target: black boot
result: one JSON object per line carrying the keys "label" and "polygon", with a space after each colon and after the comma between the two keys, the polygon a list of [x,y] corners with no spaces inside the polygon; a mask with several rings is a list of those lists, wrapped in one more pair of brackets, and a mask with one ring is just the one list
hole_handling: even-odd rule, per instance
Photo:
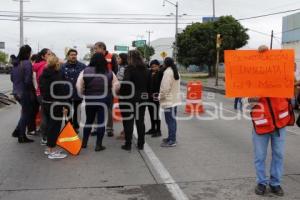
{"label": "black boot", "polygon": [[81,149],[82,148],[84,149],[87,148],[88,138],[87,137],[83,137]]}
{"label": "black boot", "polygon": [[127,143],[124,144],[126,145],[121,146],[122,149],[127,151],[131,151],[131,144]]}
{"label": "black boot", "polygon": [[15,129],[12,134],[12,137],[16,137],[15,138],[19,137],[19,133],[18,129]]}
{"label": "black boot", "polygon": [[19,137],[18,138],[18,142],[21,143],[31,143],[35,141],[28,138],[25,136],[21,136]]}
{"label": "black boot", "polygon": [[161,130],[157,131],[151,135],[153,136],[151,137],[161,137],[162,135],[161,131],[159,131]]}
{"label": "black boot", "polygon": [[151,135],[155,133],[155,129],[152,129],[152,128],[145,133],[147,135]]}
{"label": "black boot", "polygon": [[97,139],[95,150],[96,152],[105,150],[107,148],[102,145],[103,137],[103,136],[98,136]]}
{"label": "black boot", "polygon": [[138,142],[137,146],[138,150],[144,150],[144,144],[139,144]]}

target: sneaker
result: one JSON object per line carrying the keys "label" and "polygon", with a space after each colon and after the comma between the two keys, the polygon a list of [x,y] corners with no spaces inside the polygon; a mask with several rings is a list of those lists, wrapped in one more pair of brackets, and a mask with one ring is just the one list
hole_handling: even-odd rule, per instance
{"label": "sneaker", "polygon": [[164,141],[161,145],[161,147],[176,147],[177,143],[176,145],[176,142],[168,141],[170,142],[164,143]]}
{"label": "sneaker", "polygon": [[67,157],[67,155],[58,151],[54,151],[56,152],[53,152],[50,154],[48,156],[49,159],[63,159]]}
{"label": "sneaker", "polygon": [[255,189],[255,194],[260,195],[265,195],[266,191],[266,186],[262,184],[258,184]]}
{"label": "sneaker", "polygon": [[270,189],[270,192],[278,196],[284,196],[284,192],[282,188],[280,187],[282,186],[273,186],[269,185]]}
{"label": "sneaker", "polygon": [[49,149],[47,147],[44,151],[45,156],[46,155],[49,155],[51,153]]}
{"label": "sneaker", "polygon": [[28,132],[27,135],[36,136],[38,134],[34,131],[30,131],[32,132]]}
{"label": "sneaker", "polygon": [[43,139],[42,138],[40,144],[43,146],[47,145],[47,140]]}

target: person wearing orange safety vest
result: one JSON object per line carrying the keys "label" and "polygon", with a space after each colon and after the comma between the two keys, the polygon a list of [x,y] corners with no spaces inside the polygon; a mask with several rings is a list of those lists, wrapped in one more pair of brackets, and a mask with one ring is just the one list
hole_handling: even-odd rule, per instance
{"label": "person wearing orange safety vest", "polygon": [[[114,72],[114,74],[117,74],[118,68],[116,57],[115,57],[110,53],[107,50],[106,44],[102,42],[97,42],[94,46],[94,53],[99,53],[105,56],[105,58],[107,62],[107,66],[110,71]],[[108,106],[108,118],[106,128],[107,135],[108,137],[112,137],[114,136],[113,123],[113,95],[112,98]]]}
{"label": "person wearing orange safety vest", "polygon": [[[293,125],[295,121],[293,110],[289,99],[285,98],[258,97],[254,98],[249,98],[248,100],[251,106],[251,116],[254,128],[252,137],[254,148],[254,163],[256,171],[256,177],[257,185],[254,192],[258,195],[263,195],[266,193],[268,184],[270,188],[270,192],[278,196],[283,196],[284,194],[283,190],[281,187],[281,179],[283,174],[285,142],[286,138],[286,126]],[[272,159],[270,171],[270,179],[267,178],[266,173],[265,166],[269,141],[271,141],[272,155]],[[259,47],[259,52],[263,53],[269,49],[265,45]]]}

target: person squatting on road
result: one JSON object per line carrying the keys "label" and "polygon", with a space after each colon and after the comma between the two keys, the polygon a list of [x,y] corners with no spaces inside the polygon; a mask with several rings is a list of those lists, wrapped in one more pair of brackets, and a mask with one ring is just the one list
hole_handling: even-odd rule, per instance
{"label": "person squatting on road", "polygon": [[[254,127],[252,135],[254,150],[254,163],[256,171],[256,179],[257,185],[254,192],[258,195],[264,195],[267,190],[267,186],[269,185],[271,193],[279,196],[283,196],[284,192],[281,186],[281,182],[284,169],[284,155],[286,139],[286,126],[294,124],[295,118],[290,100],[285,98],[256,97],[258,98],[249,98],[248,101],[251,106],[251,115]],[[267,178],[266,173],[266,163],[267,151],[269,142],[271,142],[272,156],[270,171],[270,179]],[[260,46],[258,50],[262,53],[269,50],[267,46]]]}
{"label": "person squatting on road", "polygon": [[63,97],[68,94],[65,88],[64,84],[59,82],[64,81],[61,71],[59,60],[55,55],[51,55],[47,60],[47,68],[45,68],[39,80],[43,106],[44,115],[45,115],[48,121],[45,127],[45,131],[47,138],[47,148],[44,152],[46,156],[47,155],[49,159],[62,159],[68,156],[67,155],[56,149],[56,142],[61,130],[62,122],[64,114],[67,114],[67,110],[63,106],[66,101]]}
{"label": "person squatting on road", "polygon": [[161,130],[160,109],[159,98],[158,100],[160,88],[163,74],[164,73],[160,71],[160,64],[158,60],[154,60],[150,62],[150,70],[148,80],[148,101],[149,105],[147,106],[148,108],[149,113],[151,121],[151,129],[146,132],[146,135],[150,135],[153,137],[159,137],[162,135]]}
{"label": "person squatting on road", "polygon": [[[113,55],[107,51],[106,44],[102,42],[97,42],[94,46],[94,53],[98,53],[102,54],[105,58],[107,62],[107,64],[108,70],[114,72],[116,75],[118,70],[118,65],[116,60],[114,56],[113,58]],[[113,97],[111,97],[110,102],[110,106],[108,109],[108,118],[106,128],[107,135],[108,137],[112,137],[114,136],[113,121]]]}
{"label": "person squatting on road", "polygon": [[76,88],[76,83],[79,75],[86,67],[86,65],[78,61],[77,59],[78,51],[74,49],[70,49],[67,53],[67,62],[63,64],[62,68],[62,72],[64,79],[70,83],[72,87],[73,88],[67,87],[69,92],[73,94],[72,95],[68,100],[71,105],[72,105],[72,109],[67,111],[72,114],[70,121],[73,125],[73,126],[77,133],[79,133],[79,127],[80,129],[79,122],[80,120],[78,116],[80,116],[80,111],[78,114],[78,110],[80,110],[80,106],[82,102],[82,98],[78,96],[78,94]]}
{"label": "person squatting on road", "polygon": [[124,150],[130,151],[132,147],[132,139],[134,128],[134,121],[137,127],[138,141],[137,146],[139,150],[143,150],[145,141],[145,125],[144,121],[146,105],[147,97],[147,85],[148,71],[144,62],[140,54],[137,50],[131,50],[128,54],[128,66],[126,67],[123,80],[121,84],[119,102],[120,100],[120,108],[123,120],[123,124],[125,133],[125,144],[121,148]]}
{"label": "person squatting on road", "polygon": [[160,93],[159,98],[161,107],[164,109],[165,119],[168,129],[168,137],[163,139],[161,146],[162,147],[175,147],[177,144],[177,140],[176,136],[177,130],[177,122],[176,118],[177,114],[177,106],[181,104],[180,89],[180,76],[177,68],[175,64],[173,59],[169,57],[167,57],[166,59],[165,57],[163,69],[164,70],[160,88]]}
{"label": "person squatting on road", "polygon": [[97,116],[96,127],[96,133],[97,137],[95,151],[99,151],[106,150],[102,143],[105,132],[105,124],[106,118],[105,114],[112,104],[111,100],[113,97],[112,90],[117,91],[119,88],[119,82],[117,78],[113,72],[107,68],[107,62],[103,54],[95,53],[92,57],[89,66],[81,72],[78,79],[76,84],[78,92],[84,96],[85,104],[86,118],[86,122],[83,135],[82,148],[87,148],[88,140],[92,130],[93,122]]}
{"label": "person squatting on road", "polygon": [[28,106],[34,104],[36,98],[32,75],[32,65],[30,59],[32,49],[29,45],[25,45],[20,48],[17,58],[14,63],[14,66],[11,73],[11,80],[13,84],[13,94],[18,103],[21,105],[21,115],[17,126],[13,133],[12,137],[18,137],[18,143],[30,143],[34,141],[26,137],[26,129],[30,129],[29,128],[34,117],[34,106]]}

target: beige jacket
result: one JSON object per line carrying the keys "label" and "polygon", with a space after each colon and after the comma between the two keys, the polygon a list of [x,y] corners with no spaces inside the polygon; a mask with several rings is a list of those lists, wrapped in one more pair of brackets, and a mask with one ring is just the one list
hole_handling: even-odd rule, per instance
{"label": "beige jacket", "polygon": [[160,97],[159,95],[160,103],[161,107],[164,109],[177,106],[181,104],[180,87],[180,78],[179,80],[175,80],[173,71],[170,67],[165,70],[161,84],[160,89]]}

